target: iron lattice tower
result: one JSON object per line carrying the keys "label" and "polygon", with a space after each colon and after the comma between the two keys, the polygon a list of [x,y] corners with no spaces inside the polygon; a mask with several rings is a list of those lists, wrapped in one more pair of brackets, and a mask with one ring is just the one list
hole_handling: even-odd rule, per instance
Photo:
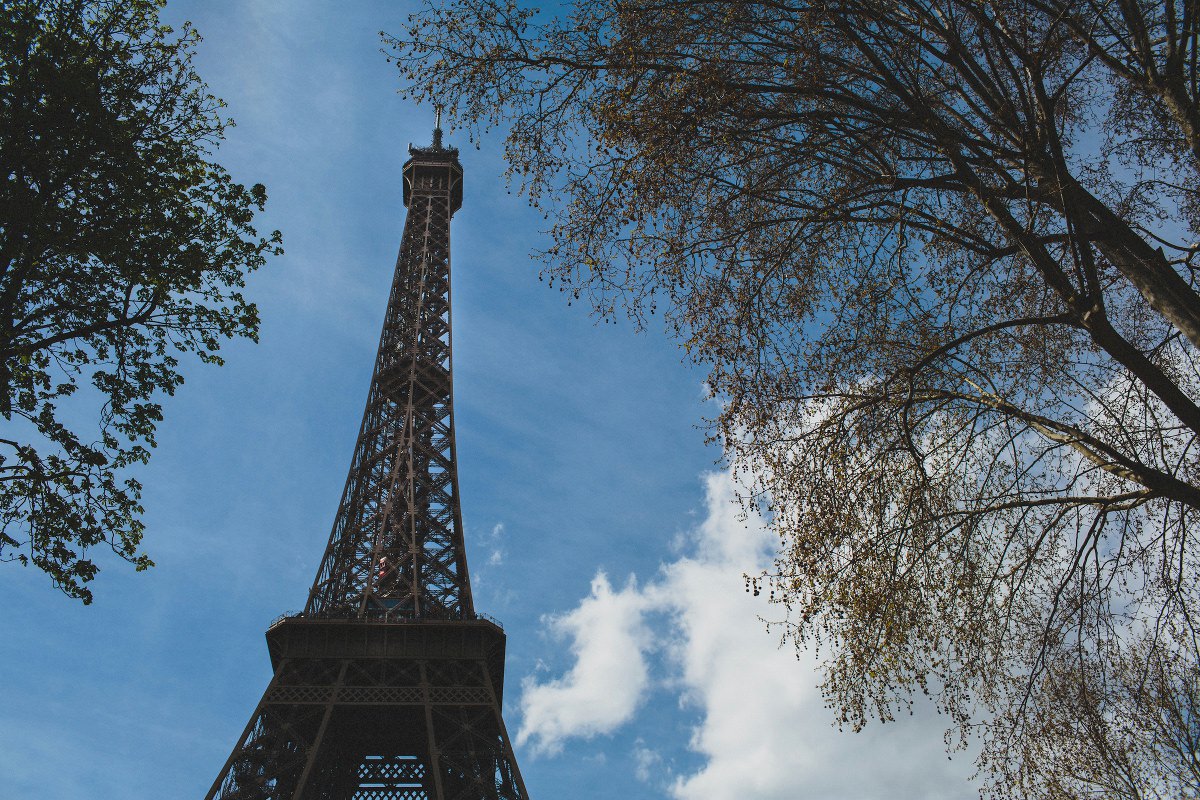
{"label": "iron lattice tower", "polygon": [[440,126],[429,148],[412,148],[403,170],[406,221],[364,416],[333,530],[303,612],[279,619],[265,634],[275,675],[208,795],[208,800],[529,800],[501,716],[505,639],[502,628],[474,611],[464,548],[455,454],[451,358],[449,223],[462,201],[462,170],[456,149],[442,146]]}

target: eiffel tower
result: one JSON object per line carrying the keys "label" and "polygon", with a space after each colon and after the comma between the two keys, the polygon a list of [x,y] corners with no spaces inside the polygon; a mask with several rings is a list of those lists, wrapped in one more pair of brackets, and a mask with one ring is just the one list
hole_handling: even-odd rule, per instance
{"label": "eiffel tower", "polygon": [[365,412],[334,526],[303,613],[281,617],[265,633],[274,676],[206,798],[210,800],[529,800],[501,715],[506,637],[500,626],[474,610],[465,554],[455,453],[451,357],[449,222],[462,203],[462,172],[457,149],[443,146],[439,115],[431,147],[412,148],[403,169],[403,199],[408,211]]}

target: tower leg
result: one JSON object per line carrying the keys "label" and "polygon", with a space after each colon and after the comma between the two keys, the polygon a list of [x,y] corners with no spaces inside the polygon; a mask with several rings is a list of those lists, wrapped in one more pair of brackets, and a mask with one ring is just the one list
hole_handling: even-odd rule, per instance
{"label": "tower leg", "polygon": [[340,659],[292,659],[282,663],[222,773],[207,796],[209,800],[528,800],[501,716],[498,700],[485,660],[439,659],[402,660],[348,658]]}

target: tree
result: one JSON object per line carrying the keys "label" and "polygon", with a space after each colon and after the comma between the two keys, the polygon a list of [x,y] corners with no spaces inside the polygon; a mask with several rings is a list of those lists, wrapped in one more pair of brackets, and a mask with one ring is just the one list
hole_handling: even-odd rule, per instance
{"label": "tree", "polygon": [[93,596],[86,585],[98,571],[89,551],[103,543],[141,571],[153,563],[141,549],[140,486],[128,468],[147,461],[161,413],[160,398],[182,384],[180,357],[191,352],[207,363],[222,363],[218,351],[222,338],[258,336],[258,310],[241,295],[246,275],[279,250],[279,232],[260,238],[251,224],[255,210],[264,209],[265,188],[238,185],[211,157],[230,122],[192,67],[198,34],[187,24],[177,33],[157,19],[163,0],[13,0],[0,13],[0,327],[0,409],[5,421],[0,437],[0,559],[40,567],[66,593],[89,604]]}
{"label": "tree", "polygon": [[[553,222],[543,275],[608,318],[623,311],[641,325],[660,310],[723,404],[714,433],[782,539],[777,569],[750,582],[782,606],[789,636],[824,653],[824,689],[845,725],[890,718],[920,692],[932,695],[962,737],[982,742],[981,767],[995,796],[1196,796],[1196,749],[1160,746],[1128,731],[1149,730],[1152,714],[1171,714],[1194,736],[1200,503],[1200,296],[1197,292],[1200,146],[1200,6],[1192,0],[849,0],[778,2],[590,2],[545,21],[513,0],[458,0],[414,15],[404,36],[384,36],[410,96],[446,104],[473,136],[504,125],[510,174]],[[1090,725],[1059,725],[1066,697],[1090,714]],[[1074,773],[1046,753],[1095,755]]]}
{"label": "tree", "polygon": [[1200,796],[1200,764],[1195,755],[1200,747],[1200,727],[1196,726],[1200,707],[1200,670],[1188,651],[1145,636],[1124,641],[1121,647],[1092,652],[1060,647],[1043,665],[1041,689],[1030,697],[1034,711],[1014,706],[990,722],[1002,740],[1018,749],[1014,755],[993,746],[984,752],[987,766],[1010,795],[1050,797],[1133,797],[1157,800]]}

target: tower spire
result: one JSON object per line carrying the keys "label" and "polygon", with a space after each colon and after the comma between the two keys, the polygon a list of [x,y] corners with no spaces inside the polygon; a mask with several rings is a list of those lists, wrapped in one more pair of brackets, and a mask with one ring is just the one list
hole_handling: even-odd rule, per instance
{"label": "tower spire", "polygon": [[403,199],[408,210],[362,424],[332,531],[303,612],[276,620],[266,635],[275,675],[208,795],[208,800],[303,800],[368,797],[379,800],[529,800],[501,715],[505,636],[499,625],[476,614],[472,599],[463,537],[455,445],[451,360],[449,224],[462,202],[462,172],[457,149],[442,147],[439,110],[431,148],[412,148],[403,169]]}
{"label": "tower spire", "polygon": [[441,149],[443,133],[441,126],[442,105],[435,105],[435,126],[433,132],[432,147]]}

